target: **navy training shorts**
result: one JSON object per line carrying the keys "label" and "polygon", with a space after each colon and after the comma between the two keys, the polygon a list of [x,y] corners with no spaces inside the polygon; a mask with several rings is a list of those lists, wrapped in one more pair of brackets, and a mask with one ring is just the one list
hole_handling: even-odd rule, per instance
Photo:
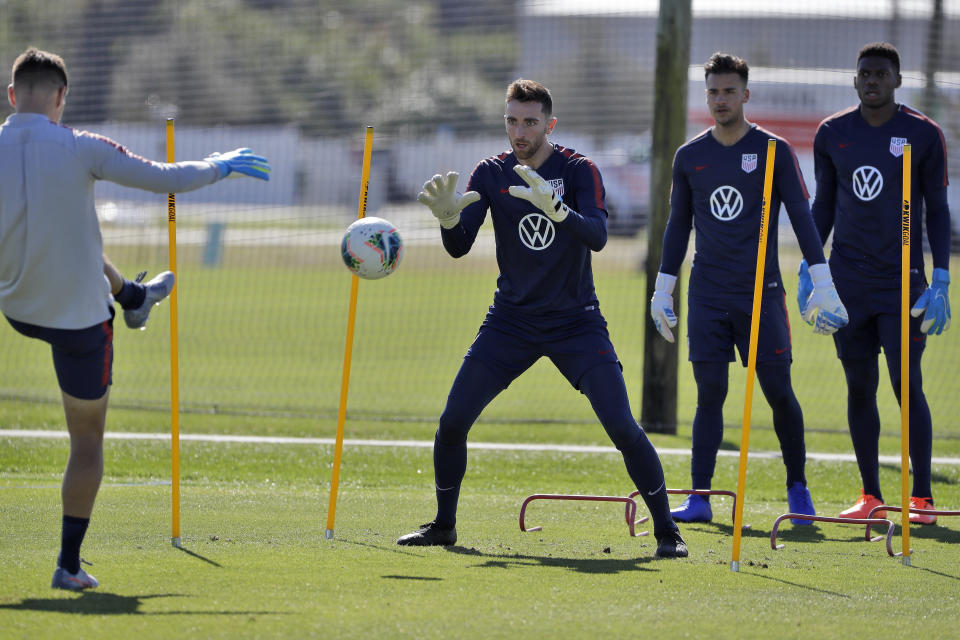
{"label": "navy training shorts", "polygon": [[[738,350],[743,366],[747,365],[753,302],[750,296],[732,296],[722,299],[688,296],[688,359],[692,362],[731,362],[735,361],[734,346]],[[769,292],[762,299],[757,348],[757,362],[776,361],[792,361],[791,334],[784,293]]]}
{"label": "navy training shorts", "polygon": [[609,336],[605,319],[597,308],[566,314],[559,314],[547,317],[519,316],[498,312],[492,306],[465,357],[481,361],[500,378],[505,388],[542,356],[548,357],[573,387],[579,390],[579,381],[586,372],[597,365],[610,362],[620,364]]}
{"label": "navy training shorts", "polygon": [[53,360],[58,382],[61,390],[71,396],[82,399],[93,400],[103,397],[112,381],[113,345],[113,320],[115,312],[111,306],[109,319],[101,323],[84,329],[74,330],[48,328],[21,322],[7,318],[12,327],[25,336],[42,340],[51,345]]}
{"label": "navy training shorts", "polygon": [[[843,277],[841,271],[841,277],[833,277],[839,295],[848,313],[850,323],[833,334],[838,358],[855,360],[874,358],[880,353],[881,346],[892,355],[899,357],[901,294],[899,288],[884,288],[870,287],[854,280]],[[909,338],[912,351],[924,351],[927,336],[920,329],[923,319],[923,314],[917,318],[909,317]],[[928,286],[925,278],[916,271],[911,271],[910,293],[909,298],[911,307]]]}

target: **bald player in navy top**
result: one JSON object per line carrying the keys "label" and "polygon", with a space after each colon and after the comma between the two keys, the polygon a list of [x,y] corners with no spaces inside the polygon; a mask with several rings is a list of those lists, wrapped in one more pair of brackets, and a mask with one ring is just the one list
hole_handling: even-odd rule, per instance
{"label": "bald player in navy top", "polygon": [[[671,328],[677,325],[672,296],[692,228],[696,229],[695,251],[689,285],[688,347],[697,389],[697,408],[693,422],[691,472],[693,489],[710,490],[723,430],[722,411],[728,388],[728,369],[736,347],[745,366],[748,354],[768,140],[776,139],[773,185],[759,327],[756,375],[771,410],[786,469],[787,495],[790,513],[816,515],[805,477],[805,449],[802,411],[792,388],[790,373],[792,353],[784,290],[778,263],[777,234],[780,205],[785,205],[804,256],[809,259],[817,287],[806,317],[818,333],[830,334],[846,322],[846,313],[834,288],[810,212],[806,188],[791,146],[784,140],[744,119],[743,104],[749,100],[748,65],[741,58],[716,52],[705,65],[706,100],[716,124],[679,148],[674,158],[671,212],[664,235],[662,259],[650,308],[655,325],[663,337],[673,343]],[[693,494],[672,515],[678,521],[711,521],[712,513],[708,497]],[[793,524],[810,524],[807,520],[793,519]]]}
{"label": "bald player in navy top", "polygon": [[688,550],[670,515],[663,470],[656,451],[632,415],[619,361],[609,337],[594,288],[590,252],[602,250],[607,239],[604,187],[597,167],[586,157],[546,140],[556,123],[549,90],[537,81],[519,79],[508,85],[505,107],[505,126],[512,150],[479,162],[470,177],[466,194],[456,194],[457,172],[438,175],[426,182],[418,198],[439,219],[444,247],[455,259],[469,252],[489,209],[493,223],[500,271],[492,305],[456,376],[436,432],[434,448],[437,512],[435,519],[397,540],[400,545],[453,545],[456,541],[456,514],[460,487],[466,471],[468,431],[485,407],[516,378],[543,356],[549,357],[573,387],[586,394],[605,430],[622,454],[629,475],[647,504],[653,519],[658,557],[687,557]]}
{"label": "bald player in navy top", "polygon": [[[937,335],[950,326],[949,271],[950,215],[947,200],[947,164],[944,137],[936,122],[895,100],[895,90],[901,84],[899,52],[889,43],[869,43],[859,51],[854,85],[861,103],[827,118],[820,124],[813,144],[817,187],[812,211],[822,243],[834,232],[830,260],[838,291],[849,311],[850,324],[833,335],[848,385],[848,424],[863,483],[859,500],[840,517],[861,518],[883,502],[879,479],[878,446],[880,423],[876,397],[879,381],[878,353],[883,349],[892,386],[898,400],[901,387],[900,336],[901,224],[904,144],[912,145],[911,177],[910,290],[911,313],[909,370],[910,450],[914,478],[910,501],[913,508],[932,509],[933,502],[931,486],[932,418],[922,387],[921,359],[928,335]],[[934,267],[929,285],[925,273],[922,231],[925,224]],[[910,514],[911,523],[935,524],[935,514]],[[801,264],[801,295],[810,288],[805,265]]]}

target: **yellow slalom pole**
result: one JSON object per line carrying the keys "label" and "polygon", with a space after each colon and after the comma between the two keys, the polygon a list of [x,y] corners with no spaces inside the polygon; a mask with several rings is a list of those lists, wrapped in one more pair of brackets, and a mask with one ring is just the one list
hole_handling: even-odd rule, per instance
{"label": "yellow slalom pole", "polygon": [[911,554],[910,545],[909,500],[910,496],[909,477],[909,370],[910,353],[909,322],[910,263],[911,243],[910,235],[911,226],[912,144],[904,144],[903,149],[903,170],[901,240],[901,341],[901,388],[900,392],[901,402],[901,509],[902,549],[900,554],[902,563],[909,566]]}
{"label": "yellow slalom pole", "polygon": [[[175,285],[170,295],[170,351],[171,373],[171,441],[172,483],[172,535],[171,542],[174,547],[181,548],[180,525],[180,471],[179,448],[179,373],[178,350],[178,312],[177,297],[178,287],[175,280]],[[168,239],[169,269],[177,278],[176,243],[176,194],[168,193]],[[169,117],[166,121],[166,162],[171,163],[175,162],[174,128],[174,119]]]}
{"label": "yellow slalom pole", "polygon": [[[333,539],[336,505],[339,481],[339,475],[342,452],[352,353],[359,280],[358,276],[353,274],[350,295],[345,350],[338,415],[335,449],[329,500],[328,516],[325,534],[326,539]],[[367,126],[366,131],[361,179],[361,188],[358,206],[358,220],[365,216],[367,202],[374,130],[372,126]]]}
{"label": "yellow slalom pole", "polygon": [[767,146],[761,215],[753,300],[746,383],[745,400],[740,449],[739,468],[734,523],[731,571],[739,572],[744,499],[752,406],[762,294],[765,268],[766,252],[776,148],[776,139],[770,139]]}

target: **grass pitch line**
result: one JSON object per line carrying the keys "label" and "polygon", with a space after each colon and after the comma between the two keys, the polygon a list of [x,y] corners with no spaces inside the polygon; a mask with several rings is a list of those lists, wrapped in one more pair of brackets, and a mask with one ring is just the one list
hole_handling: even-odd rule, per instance
{"label": "grass pitch line", "polygon": [[[335,438],[231,435],[211,434],[181,434],[181,441],[257,444],[319,445],[325,446],[335,445]],[[577,453],[619,454],[618,450],[611,446],[586,445],[469,442],[468,447],[473,450],[534,451]],[[350,446],[433,448],[433,440],[395,440],[345,439],[342,444]],[[0,438],[52,438],[67,439],[67,431],[0,429]],[[165,433],[138,433],[106,432],[105,440],[169,440],[171,436]],[[807,451],[807,460],[842,462],[855,462],[854,454],[820,453]],[[690,456],[690,450],[686,448],[656,448],[660,455]],[[933,457],[931,463],[941,465],[960,465],[960,458],[950,457]],[[770,459],[782,457],[779,451],[758,451],[750,453],[752,457]],[[900,464],[900,455],[880,455],[879,462],[886,464]],[[739,452],[734,450],[719,450],[718,457],[739,457]]]}

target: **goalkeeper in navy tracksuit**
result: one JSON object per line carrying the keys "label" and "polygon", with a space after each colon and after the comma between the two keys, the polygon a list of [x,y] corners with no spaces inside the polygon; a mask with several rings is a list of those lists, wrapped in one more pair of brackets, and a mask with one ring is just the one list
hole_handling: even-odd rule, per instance
{"label": "goalkeeper in navy tracksuit", "polygon": [[507,88],[504,125],[513,151],[481,161],[471,175],[466,194],[456,194],[457,173],[433,176],[418,197],[440,221],[443,245],[454,258],[468,253],[489,208],[493,223],[500,271],[494,301],[454,381],[435,436],[434,461],[438,508],[435,520],[398,539],[400,545],[453,545],[456,541],[456,512],[460,487],[467,467],[467,433],[486,405],[541,357],[548,356],[573,387],[586,394],[606,432],[623,456],[629,474],[651,512],[659,557],[683,557],[689,553],[670,515],[662,466],[655,450],[631,413],[622,372],[594,291],[590,252],[602,250],[607,238],[604,190],[599,171],[589,159],[546,140],[556,123],[549,91],[541,83],[519,79]]}
{"label": "goalkeeper in navy tracksuit", "polygon": [[[716,124],[679,148],[674,159],[671,211],[664,237],[662,260],[650,309],[657,329],[671,343],[674,339],[670,328],[676,325],[672,294],[693,226],[696,230],[695,252],[689,285],[688,347],[697,389],[697,406],[692,429],[691,475],[694,489],[710,489],[723,430],[723,406],[728,387],[728,369],[736,347],[745,366],[748,353],[768,139],[777,139],[757,349],[756,376],[771,410],[785,465],[789,512],[816,515],[805,479],[805,449],[802,411],[791,384],[792,351],[784,291],[778,263],[777,235],[780,204],[785,205],[802,252],[809,259],[815,284],[804,320],[815,325],[816,333],[829,334],[846,322],[846,313],[835,290],[810,213],[808,195],[792,149],[786,141],[746,121],[742,108],[749,98],[747,63],[733,55],[717,53],[705,64],[706,100]],[[675,521],[710,521],[713,515],[707,498],[691,494],[673,514]],[[810,524],[807,520],[793,519],[794,524]]]}
{"label": "goalkeeper in navy tracksuit", "polygon": [[[876,396],[879,382],[878,354],[882,346],[894,392],[899,400],[901,387],[900,334],[901,203],[903,184],[903,145],[909,143],[912,147],[910,298],[911,305],[909,375],[909,444],[914,476],[910,502],[912,508],[931,509],[933,504],[931,485],[932,420],[922,386],[921,359],[928,334],[939,334],[949,326],[950,310],[948,294],[949,276],[950,213],[947,201],[947,165],[944,138],[939,126],[924,115],[895,101],[894,93],[901,81],[898,50],[886,43],[872,43],[859,50],[855,86],[861,103],[823,120],[815,136],[814,155],[817,186],[813,214],[822,242],[833,232],[830,262],[841,297],[849,310],[851,324],[834,335],[837,354],[843,366],[848,388],[848,424],[863,484],[860,498],[839,517],[864,517],[883,501],[879,484],[878,444],[880,425]],[[934,269],[929,286],[925,275],[922,241],[925,220]],[[933,524],[937,516],[930,514],[910,514],[912,523]],[[801,292],[807,277],[801,265]]]}

